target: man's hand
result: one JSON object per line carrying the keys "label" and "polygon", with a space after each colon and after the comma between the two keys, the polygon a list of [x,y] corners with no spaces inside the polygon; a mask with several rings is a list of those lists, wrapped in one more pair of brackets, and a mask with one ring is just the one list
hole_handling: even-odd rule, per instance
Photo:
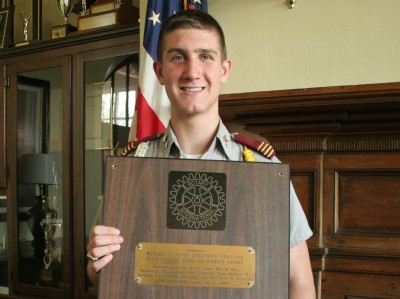
{"label": "man's hand", "polygon": [[113,253],[117,251],[121,248],[121,244],[123,240],[119,230],[113,227],[98,225],[93,227],[90,233],[89,238],[89,242],[87,246],[87,250],[89,261],[87,265],[87,274],[93,285],[97,287],[98,283],[98,272],[111,261],[113,257]]}

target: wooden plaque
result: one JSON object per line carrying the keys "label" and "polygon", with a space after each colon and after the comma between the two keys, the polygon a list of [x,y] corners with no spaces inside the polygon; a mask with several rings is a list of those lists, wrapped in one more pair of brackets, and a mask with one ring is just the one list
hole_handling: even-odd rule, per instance
{"label": "wooden plaque", "polygon": [[154,299],[179,298],[204,299],[239,298],[244,299],[289,298],[289,166],[284,164],[194,160],[122,157],[107,157],[107,163],[104,208],[104,224],[119,228],[124,239],[121,250],[114,254],[112,262],[101,270],[99,288],[99,299],[120,298]]}

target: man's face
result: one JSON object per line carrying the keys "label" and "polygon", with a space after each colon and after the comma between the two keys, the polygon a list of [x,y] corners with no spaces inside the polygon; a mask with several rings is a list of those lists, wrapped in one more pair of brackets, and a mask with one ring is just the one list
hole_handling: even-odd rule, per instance
{"label": "man's face", "polygon": [[216,32],[211,30],[187,29],[179,29],[165,35],[162,62],[154,62],[154,69],[160,83],[165,86],[167,94],[171,102],[171,113],[183,117],[211,113],[218,113],[218,101],[221,85],[227,81],[231,68],[231,62],[228,60],[222,61],[221,54],[221,49],[218,36]]}

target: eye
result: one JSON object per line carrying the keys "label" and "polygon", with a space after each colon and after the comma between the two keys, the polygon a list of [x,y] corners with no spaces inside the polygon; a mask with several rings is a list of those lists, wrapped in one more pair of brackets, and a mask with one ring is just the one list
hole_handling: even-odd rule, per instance
{"label": "eye", "polygon": [[184,60],[184,56],[182,55],[176,55],[172,57],[172,60],[175,61],[183,61]]}
{"label": "eye", "polygon": [[213,60],[213,57],[209,54],[205,54],[201,55],[200,59],[203,61],[208,61]]}

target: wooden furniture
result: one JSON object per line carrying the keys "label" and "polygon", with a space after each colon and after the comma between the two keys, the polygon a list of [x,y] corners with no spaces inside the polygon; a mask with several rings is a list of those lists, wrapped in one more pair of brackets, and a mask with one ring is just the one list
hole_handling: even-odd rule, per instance
{"label": "wooden furniture", "polygon": [[[0,298],[23,298],[30,296],[37,298],[96,298],[96,291],[90,285],[86,276],[86,248],[88,236],[98,204],[102,197],[102,172],[104,151],[115,146],[121,131],[129,131],[127,117],[116,119],[113,107],[119,93],[124,93],[127,101],[135,101],[134,89],[124,89],[130,84],[137,85],[139,38],[139,25],[109,28],[84,34],[76,34],[62,39],[45,41],[22,47],[6,49],[0,52],[0,65],[2,72],[2,91],[0,95],[0,151],[0,181],[1,195],[7,195],[6,216],[2,214],[1,221],[7,221],[6,230],[8,248],[7,263],[1,266],[3,271],[8,272],[7,282],[0,282],[0,286],[8,288],[9,296],[0,289]],[[56,211],[47,222],[42,221],[42,241],[45,245],[33,246],[36,237],[32,240],[30,221],[34,214],[31,207],[40,185],[26,185],[21,178],[21,172],[27,171],[28,166],[20,161],[25,153],[56,155],[61,162],[55,174],[58,184],[53,183],[39,188],[46,197],[45,204],[37,203]],[[47,235],[43,241],[43,233],[49,228]],[[22,77],[30,79],[23,82]],[[45,105],[47,97],[49,105]]]}
{"label": "wooden furniture", "polygon": [[400,217],[400,83],[381,84],[253,93],[221,96],[220,105],[223,119],[244,125],[247,130],[257,133],[269,139],[281,160],[291,164],[292,180],[315,236],[308,240],[318,295],[325,299],[364,298],[400,298]]}

